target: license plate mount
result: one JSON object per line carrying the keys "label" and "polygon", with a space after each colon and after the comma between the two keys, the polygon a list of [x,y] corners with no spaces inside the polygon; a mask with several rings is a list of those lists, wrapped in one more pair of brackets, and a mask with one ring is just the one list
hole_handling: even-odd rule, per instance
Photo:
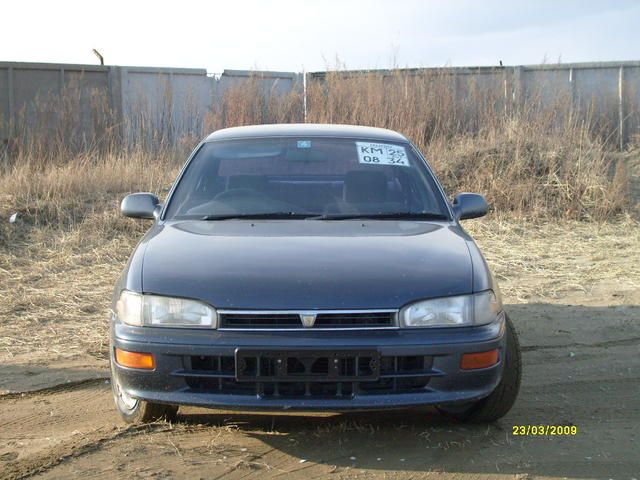
{"label": "license plate mount", "polygon": [[267,382],[333,382],[378,381],[380,373],[380,353],[376,350],[263,350],[239,348],[235,350],[236,381]]}

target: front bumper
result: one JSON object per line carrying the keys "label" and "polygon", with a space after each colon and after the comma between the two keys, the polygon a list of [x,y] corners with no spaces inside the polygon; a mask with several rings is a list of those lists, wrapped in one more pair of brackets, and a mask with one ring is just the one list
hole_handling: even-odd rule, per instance
{"label": "front bumper", "polygon": [[[118,323],[112,323],[112,357],[114,348],[137,352],[153,353],[157,364],[153,371],[135,370],[114,364],[114,371],[121,388],[131,396],[151,402],[219,408],[277,410],[314,410],[337,411],[356,409],[371,409],[465,402],[481,399],[493,391],[501,379],[506,336],[503,315],[495,322],[486,326],[442,329],[331,331],[293,331],[249,332],[184,330],[126,326]],[[239,382],[236,370],[236,355],[238,351],[268,352],[274,354],[285,352],[309,352],[313,356],[320,352],[334,352],[343,357],[356,356],[364,352],[377,352],[379,359],[378,372],[361,380],[350,378],[347,382],[340,379],[316,377],[299,381],[260,378],[256,382],[241,376]],[[500,361],[492,367],[476,370],[460,370],[461,354],[487,351],[500,348]]]}

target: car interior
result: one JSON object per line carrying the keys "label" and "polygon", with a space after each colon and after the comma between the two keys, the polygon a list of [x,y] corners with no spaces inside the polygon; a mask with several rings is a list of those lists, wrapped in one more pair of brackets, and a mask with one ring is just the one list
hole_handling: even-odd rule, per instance
{"label": "car interior", "polygon": [[381,213],[397,211],[406,211],[412,208],[412,199],[403,188],[399,178],[388,179],[384,172],[354,170],[341,177],[319,177],[289,176],[285,177],[243,174],[226,177],[209,177],[211,184],[205,186],[206,180],[189,195],[180,209],[188,215],[205,215],[211,212],[222,213],[236,212],[241,213],[255,211],[290,211],[298,213],[316,213],[320,214],[347,213]]}
{"label": "car interior", "polygon": [[382,214],[400,212],[441,212],[440,204],[432,188],[425,188],[424,181],[416,169],[389,165],[361,165],[354,159],[344,160],[337,155],[334,160],[315,152],[309,151],[303,156],[297,151],[295,156],[285,152],[267,157],[218,158],[213,156],[197,165],[193,171],[187,173],[181,183],[182,191],[175,193],[173,214],[187,218],[212,215],[243,214],[256,214],[274,212],[290,212],[298,214],[326,215],[337,214]]}

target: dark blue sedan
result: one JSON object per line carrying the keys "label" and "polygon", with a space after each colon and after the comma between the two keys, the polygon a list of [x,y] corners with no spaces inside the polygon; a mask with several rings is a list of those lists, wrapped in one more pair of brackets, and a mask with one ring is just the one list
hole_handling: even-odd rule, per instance
{"label": "dark blue sedan", "polygon": [[458,221],[483,216],[489,207],[481,195],[461,193],[450,203],[424,157],[405,137],[393,131],[364,127],[308,124],[241,127],[221,130],[210,135],[193,151],[163,205],[152,193],[135,193],[122,200],[123,215],[154,220],[152,227],[137,246],[114,290],[111,329],[112,385],[117,408],[128,423],[174,418],[180,404],[219,408],[334,411],[433,405],[444,413],[462,420],[489,422],[506,415],[517,397],[521,375],[520,349],[514,329],[502,306],[499,290],[478,247]]}

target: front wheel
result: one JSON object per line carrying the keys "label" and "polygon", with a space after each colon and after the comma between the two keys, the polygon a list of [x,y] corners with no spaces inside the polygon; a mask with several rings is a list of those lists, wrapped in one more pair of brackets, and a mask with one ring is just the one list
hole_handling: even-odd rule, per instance
{"label": "front wheel", "polygon": [[507,414],[514,404],[520,388],[522,368],[521,353],[518,337],[511,320],[506,315],[506,339],[505,356],[502,379],[496,388],[488,397],[473,403],[458,406],[454,405],[443,405],[436,407],[444,415],[461,421],[479,423],[487,423],[495,421]]}
{"label": "front wheel", "polygon": [[149,423],[160,420],[174,421],[177,415],[178,409],[178,405],[169,405],[154,403],[134,398],[127,394],[121,387],[112,363],[111,368],[111,383],[112,391],[117,410],[124,421],[131,424],[144,423]]}

